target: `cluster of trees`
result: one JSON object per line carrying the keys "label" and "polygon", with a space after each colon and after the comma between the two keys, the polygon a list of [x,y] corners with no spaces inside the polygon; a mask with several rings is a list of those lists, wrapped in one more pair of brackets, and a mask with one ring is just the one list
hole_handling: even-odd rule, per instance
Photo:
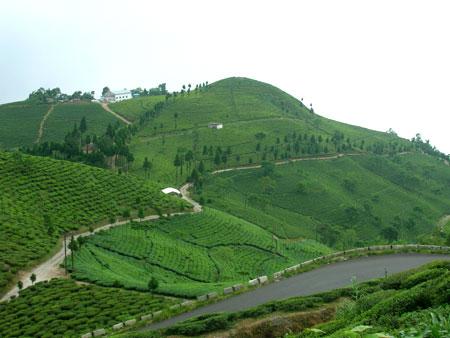
{"label": "cluster of trees", "polygon": [[95,92],[94,91],[88,92],[76,91],[71,95],[66,94],[61,92],[60,88],[57,87],[52,89],[46,89],[41,87],[37,90],[29,94],[28,101],[35,103],[45,103],[64,102],[74,100],[93,100]]}
{"label": "cluster of trees", "polygon": [[198,93],[200,92],[208,89],[208,81],[198,84],[196,84],[194,88],[190,83],[186,86],[187,85],[182,85],[182,87],[180,91],[179,92],[175,91],[171,93],[167,93],[166,96],[166,103],[171,97],[174,101],[178,96],[184,96],[185,94],[189,95],[192,92]]}
{"label": "cluster of trees", "polygon": [[431,145],[429,140],[423,140],[421,134],[417,133],[416,136],[411,139],[411,141],[413,144],[416,150],[418,150],[430,155],[433,156],[449,161],[450,159],[450,155],[440,152],[436,147]]}
{"label": "cluster of trees", "polygon": [[[139,117],[139,126],[141,127],[145,125],[151,120],[159,116],[166,103],[165,102],[159,102],[154,105],[153,109],[149,110],[148,110]],[[166,101],[167,103],[167,94],[166,96]]]}
{"label": "cluster of trees", "polygon": [[119,122],[113,125],[109,124],[104,134],[100,136],[88,134],[88,125],[84,116],[79,124],[75,124],[72,130],[67,133],[63,142],[45,142],[33,145],[33,147],[20,149],[26,153],[39,156],[45,156],[88,164],[104,168],[109,167],[113,169],[117,168],[121,171],[127,171],[134,160],[134,158],[128,147],[132,135],[135,131],[135,127],[131,126],[121,126]]}
{"label": "cluster of trees", "polygon": [[[157,87],[148,89],[139,87],[131,90],[131,92],[133,96],[151,96],[164,95],[168,94],[168,92],[166,88],[166,83],[162,83],[157,86]],[[108,92],[109,90],[108,86],[104,88],[108,88]]]}

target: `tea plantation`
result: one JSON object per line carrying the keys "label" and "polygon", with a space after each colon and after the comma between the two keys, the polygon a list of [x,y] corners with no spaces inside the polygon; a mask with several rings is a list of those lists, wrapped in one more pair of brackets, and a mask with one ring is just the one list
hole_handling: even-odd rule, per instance
{"label": "tea plantation", "polygon": [[109,107],[115,112],[126,118],[128,120],[132,122],[136,121],[139,117],[148,111],[153,110],[155,103],[162,102],[166,99],[164,95],[157,95],[155,96],[148,96],[138,97],[130,100],[126,100],[109,104]]}
{"label": "tea plantation", "polygon": [[139,208],[147,214],[167,210],[181,210],[188,206],[186,202],[162,194],[159,187],[130,175],[120,175],[101,169],[74,163],[24,155],[17,153],[0,153],[0,228],[0,294],[4,291],[7,284],[19,270],[24,268],[48,254],[55,246],[62,233],[101,224],[118,217],[126,210],[135,216]]}
{"label": "tea plantation", "polygon": [[[139,164],[143,163],[145,156],[154,162],[149,178],[173,185],[177,176],[174,164],[175,155],[183,156],[192,151],[192,158],[185,161],[197,163],[202,160],[207,170],[281,159],[342,152],[376,151],[381,153],[391,151],[402,151],[411,146],[409,142],[392,134],[378,132],[333,121],[317,115],[300,101],[271,85],[245,78],[229,78],[214,83],[200,90],[169,97],[160,112],[152,115],[131,142],[130,148]],[[139,105],[142,99],[129,100],[116,104],[128,107]],[[192,167],[178,173],[178,182],[182,182],[190,175]],[[210,122],[219,122],[224,124],[224,129],[218,130],[207,128]],[[136,173],[143,175],[142,164],[134,167]],[[125,113],[125,108],[116,108],[112,104],[113,108]]]}
{"label": "tea plantation", "polygon": [[89,237],[87,241],[75,255],[73,278],[108,286],[118,284],[130,289],[147,290],[148,281],[153,277],[158,280],[160,286],[154,291],[158,293],[184,297],[192,297],[211,291],[215,291],[227,286],[276,271],[299,262],[330,252],[328,248],[311,240],[299,239],[295,241],[285,241],[274,238],[271,233],[247,222],[213,209],[206,208],[202,213],[178,216],[151,222],[127,224]]}
{"label": "tea plantation", "polygon": [[445,240],[437,230],[437,220],[450,212],[450,170],[443,162],[427,155],[417,154],[406,154],[393,157],[373,156],[354,156],[324,161],[304,161],[276,167],[266,175],[264,169],[227,172],[209,176],[203,184],[203,189],[198,191],[197,199],[201,199],[214,207],[261,226],[282,238],[295,238],[299,236],[313,238],[332,247],[341,249],[395,241],[432,243]]}
{"label": "tea plantation", "polygon": [[54,279],[49,282],[40,282],[29,288],[22,290],[19,297],[9,302],[0,304],[0,337],[78,337],[82,334],[101,328],[110,327],[120,322],[166,308],[176,302],[168,298],[154,296],[150,294],[111,288],[106,288],[93,285],[78,285],[73,281],[61,279]]}
{"label": "tea plantation", "polygon": [[79,101],[81,102],[57,104],[45,123],[43,135],[41,142],[50,141],[58,142],[62,141],[68,132],[74,129],[74,125],[79,125],[83,117],[86,117],[87,129],[86,134],[93,135],[100,135],[104,134],[107,128],[108,124],[122,123],[122,121],[118,119],[113,115],[102,108],[100,104],[96,103]]}
{"label": "tea plantation", "polygon": [[38,131],[40,123],[43,117],[49,109],[51,105],[45,104],[38,105],[25,102],[17,102],[15,103],[0,105],[0,149],[4,149],[17,148],[23,146],[31,146],[36,140],[38,136]]}

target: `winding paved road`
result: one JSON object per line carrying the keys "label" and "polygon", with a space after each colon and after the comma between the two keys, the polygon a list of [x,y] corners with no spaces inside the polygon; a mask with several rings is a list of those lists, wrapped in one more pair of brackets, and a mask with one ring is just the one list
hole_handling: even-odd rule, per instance
{"label": "winding paved road", "polygon": [[343,287],[350,285],[352,276],[360,282],[384,276],[386,272],[391,274],[407,270],[419,266],[437,259],[443,259],[450,260],[450,255],[428,254],[392,254],[394,255],[373,256],[355,259],[323,266],[318,268],[256,289],[191,311],[171,318],[158,323],[148,325],[139,331],[145,331],[154,330],[168,327],[185,320],[196,316],[218,312],[233,312],[243,310],[275,300],[279,300],[296,296],[304,296]]}

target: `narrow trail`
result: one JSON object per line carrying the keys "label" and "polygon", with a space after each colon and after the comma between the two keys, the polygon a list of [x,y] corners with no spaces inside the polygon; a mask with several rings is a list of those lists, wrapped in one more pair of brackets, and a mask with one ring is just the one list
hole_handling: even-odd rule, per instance
{"label": "narrow trail", "polygon": [[[36,276],[36,282],[48,280],[55,278],[68,278],[69,276],[65,274],[65,272],[61,265],[64,261],[64,252],[65,250],[63,240],[61,247],[54,255],[44,262],[34,267],[27,271],[22,271],[18,273],[20,282],[22,281],[24,289],[32,285],[29,277],[34,273]],[[125,220],[107,224],[97,228],[92,232],[88,231],[75,235],[74,238],[89,236],[102,230],[106,230],[111,228],[129,223],[131,220]],[[202,206],[190,198],[188,190],[192,185],[188,183],[179,188],[182,192],[182,198],[193,205],[193,212],[202,212]],[[16,285],[0,299],[0,302],[7,301],[13,296],[17,296],[20,292]],[[137,222],[155,220],[160,217],[157,215],[150,215],[140,219],[133,219],[132,221]],[[66,246],[66,253],[68,257],[71,252],[68,246],[70,239],[67,239]],[[170,215],[176,215],[187,214],[191,212],[182,212],[178,213],[173,213]]]}
{"label": "narrow trail", "polygon": [[444,216],[439,220],[437,224],[440,231],[443,232],[444,230],[445,225],[449,222],[450,222],[450,215],[446,215]]}
{"label": "narrow trail", "polygon": [[38,132],[38,136],[35,142],[36,144],[40,143],[41,140],[43,135],[44,127],[46,121],[54,109],[54,105],[51,105],[49,109],[43,117],[40,123],[40,124]]}
{"label": "narrow trail", "polygon": [[[345,154],[339,153],[341,154],[326,156],[312,157],[294,158],[286,160],[281,160],[274,163],[276,165],[284,165],[295,162],[304,161],[323,161],[336,159],[341,158],[347,156],[359,156],[365,153],[353,153]],[[244,166],[222,169],[213,171],[212,174],[217,174],[225,172],[241,170],[256,169],[263,167],[259,163],[259,165]]]}
{"label": "narrow trail", "polygon": [[112,110],[111,109],[106,102],[101,102],[100,104],[104,110],[110,113],[125,123],[125,124],[130,125],[132,124],[132,122],[128,120],[119,114],[115,112]]}

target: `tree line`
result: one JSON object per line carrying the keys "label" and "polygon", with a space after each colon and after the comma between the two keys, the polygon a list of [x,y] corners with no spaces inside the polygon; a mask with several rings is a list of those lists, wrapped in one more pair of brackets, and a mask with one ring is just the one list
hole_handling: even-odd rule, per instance
{"label": "tree line", "polygon": [[130,151],[128,145],[132,136],[136,131],[136,127],[132,126],[122,126],[118,121],[114,124],[108,124],[105,133],[99,136],[95,134],[88,134],[88,125],[85,117],[83,117],[79,124],[74,124],[72,130],[67,133],[62,142],[46,142],[35,144],[31,147],[26,147],[21,149],[22,152],[38,156],[44,156],[84,163],[99,167],[117,169],[121,171],[127,171],[134,160],[134,156]]}
{"label": "tree line", "polygon": [[78,100],[93,100],[95,92],[93,91],[88,92],[76,91],[71,95],[66,94],[61,92],[60,88],[57,87],[52,89],[46,89],[42,87],[36,90],[29,94],[27,101],[33,103],[42,104],[46,103],[63,102]]}

